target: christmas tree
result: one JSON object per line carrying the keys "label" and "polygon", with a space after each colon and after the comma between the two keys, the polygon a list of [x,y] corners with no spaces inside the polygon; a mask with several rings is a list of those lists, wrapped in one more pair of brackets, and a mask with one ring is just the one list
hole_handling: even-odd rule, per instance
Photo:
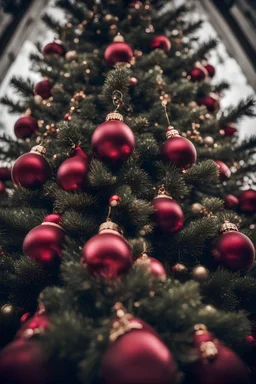
{"label": "christmas tree", "polygon": [[12,84],[21,98],[18,102],[6,97],[1,100],[10,110],[21,115],[14,126],[15,140],[7,135],[1,135],[1,159],[7,165],[0,168],[1,205],[0,216],[1,263],[0,278],[1,311],[0,316],[0,375],[2,383],[23,384],[90,383],[121,384],[241,384],[255,382],[256,316],[256,274],[254,264],[256,193],[251,178],[256,166],[255,159],[256,137],[239,142],[237,122],[244,116],[254,116],[254,98],[241,101],[235,108],[220,110],[219,97],[228,87],[227,82],[211,85],[216,70],[207,59],[209,51],[217,47],[214,39],[200,45],[193,34],[203,23],[190,21],[188,5],[175,6],[162,0],[141,1],[107,0],[57,0],[55,4],[66,12],[66,21],[60,22],[47,13],[43,18],[46,24],[56,32],[57,38],[31,55],[32,68],[42,74],[42,81],[36,84],[21,77],[12,79]]}

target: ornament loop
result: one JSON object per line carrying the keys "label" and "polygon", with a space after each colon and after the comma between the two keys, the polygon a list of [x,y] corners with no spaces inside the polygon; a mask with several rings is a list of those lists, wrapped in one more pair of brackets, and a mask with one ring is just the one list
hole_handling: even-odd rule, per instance
{"label": "ornament loop", "polygon": [[115,342],[119,337],[133,329],[141,329],[143,328],[142,324],[139,323],[135,321],[132,321],[133,318],[131,314],[126,312],[126,310],[120,302],[119,302],[115,304],[114,309],[116,312],[117,320],[114,321],[110,333],[109,339],[111,343]]}

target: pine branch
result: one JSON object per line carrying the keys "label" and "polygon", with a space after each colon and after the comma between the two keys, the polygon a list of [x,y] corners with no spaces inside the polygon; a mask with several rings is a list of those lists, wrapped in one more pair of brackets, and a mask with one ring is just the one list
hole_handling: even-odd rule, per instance
{"label": "pine branch", "polygon": [[34,84],[29,78],[25,79],[19,76],[20,77],[16,76],[18,77],[13,77],[11,80],[11,84],[15,91],[26,98],[32,96],[33,94]]}
{"label": "pine branch", "polygon": [[220,127],[224,127],[229,123],[233,123],[238,121],[244,117],[245,116],[252,117],[256,116],[256,112],[255,105],[256,107],[256,102],[253,96],[249,96],[246,100],[242,101],[240,101],[238,105],[235,107],[230,108],[227,112],[222,115],[219,121],[219,123]]}

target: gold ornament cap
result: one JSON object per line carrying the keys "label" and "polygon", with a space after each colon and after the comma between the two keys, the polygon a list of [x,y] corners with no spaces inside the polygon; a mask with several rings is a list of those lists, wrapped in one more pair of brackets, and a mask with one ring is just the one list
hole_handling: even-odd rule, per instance
{"label": "gold ornament cap", "polygon": [[38,154],[39,155],[44,156],[46,152],[46,148],[41,145],[39,145],[32,147],[33,148],[29,151],[32,153]]}
{"label": "gold ornament cap", "polygon": [[115,223],[110,220],[108,220],[100,225],[98,234],[108,233],[112,233],[121,236],[123,236],[123,232],[119,226]]}
{"label": "gold ornament cap", "polygon": [[116,120],[123,121],[123,117],[119,112],[115,111],[110,113],[106,116],[106,117],[105,121],[114,120]]}
{"label": "gold ornament cap", "polygon": [[161,185],[158,189],[158,193],[156,197],[153,199],[164,198],[168,198],[172,200],[172,198],[169,194],[167,190],[165,189],[164,185]]}
{"label": "gold ornament cap", "polygon": [[119,33],[114,37],[113,41],[116,42],[124,42],[124,37]]}
{"label": "gold ornament cap", "polygon": [[171,126],[169,126],[166,133],[166,139],[168,139],[176,136],[176,137],[180,136],[179,131],[173,127]]}
{"label": "gold ornament cap", "polygon": [[238,228],[235,224],[231,223],[230,223],[227,219],[221,227],[220,226],[219,233],[222,234],[232,231],[238,231]]}

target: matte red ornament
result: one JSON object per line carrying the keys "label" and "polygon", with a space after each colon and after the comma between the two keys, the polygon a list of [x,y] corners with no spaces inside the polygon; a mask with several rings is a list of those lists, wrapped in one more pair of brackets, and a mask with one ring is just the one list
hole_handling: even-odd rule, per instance
{"label": "matte red ornament", "polygon": [[219,160],[214,160],[218,168],[219,173],[219,177],[221,181],[224,181],[231,177],[231,172],[228,166],[223,162]]}
{"label": "matte red ornament", "polygon": [[239,198],[238,196],[240,209],[243,213],[244,212],[252,214],[256,213],[256,190],[250,189],[246,190],[244,190],[244,191],[240,193]]}
{"label": "matte red ornament", "polygon": [[64,56],[66,52],[64,47],[63,45],[56,42],[51,42],[53,43],[49,43],[44,47],[42,52],[44,56],[47,56],[55,54],[56,55],[60,56]]}
{"label": "matte red ornament", "polygon": [[226,209],[236,209],[238,207],[239,203],[239,202],[238,198],[233,195],[229,194],[230,195],[225,196],[224,201],[224,205]]}
{"label": "matte red ornament", "polygon": [[50,267],[60,262],[62,248],[64,241],[65,237],[65,233],[58,219],[58,215],[54,214],[52,215],[48,215],[44,220],[42,224],[32,229],[26,236],[23,243],[23,253],[33,260],[39,263],[45,267]]}
{"label": "matte red ornament", "polygon": [[160,194],[153,199],[152,203],[154,210],[153,219],[159,229],[164,232],[171,233],[177,232],[183,225],[184,219],[183,211],[177,202],[176,202],[169,196],[165,194]]}
{"label": "matte red ornament", "polygon": [[46,363],[46,358],[43,353],[42,349],[37,341],[20,338],[7,345],[0,353],[0,371],[1,383],[6,384],[54,384],[58,384],[53,378],[51,369],[51,365]]}
{"label": "matte red ornament", "polygon": [[138,79],[135,77],[130,77],[128,81],[129,81],[129,85],[134,87],[135,86],[138,84]]}
{"label": "matte red ornament", "polygon": [[162,280],[165,280],[167,276],[166,271],[162,263],[156,259],[152,257],[150,257],[145,254],[144,254],[136,260],[136,264],[142,264],[146,266],[151,274],[153,276]]}
{"label": "matte red ornament", "polygon": [[50,321],[47,315],[40,315],[36,313],[36,314],[31,317],[30,317],[25,321],[23,323],[16,335],[16,338],[21,338],[21,337],[25,338],[29,338],[33,336],[33,335],[37,335],[45,331],[50,325]]}
{"label": "matte red ornament", "polygon": [[126,63],[130,63],[133,57],[133,52],[132,48],[128,44],[123,41],[113,41],[106,49],[104,55],[104,59],[106,63],[109,67],[114,67],[116,64],[121,62]]}
{"label": "matte red ornament", "polygon": [[150,43],[150,47],[152,50],[156,49],[160,49],[166,52],[170,51],[171,47],[171,41],[167,37],[163,35],[158,35],[160,36],[156,36],[153,38],[152,39]]}
{"label": "matte red ornament", "polygon": [[53,86],[52,85],[48,80],[44,80],[37,83],[34,88],[34,94],[37,95],[41,96],[43,99],[47,99],[51,97],[52,93],[51,92]]}
{"label": "matte red ornament", "polygon": [[89,169],[89,164],[88,157],[81,148],[79,145],[75,149],[75,155],[72,157],[64,161],[60,166],[57,172],[57,182],[63,190],[68,191],[83,191],[86,184],[87,176]]}
{"label": "matte red ornament", "polygon": [[194,82],[198,82],[204,80],[207,76],[207,74],[206,69],[205,71],[203,67],[195,67],[190,71],[188,75],[190,76],[192,81]]}
{"label": "matte red ornament", "polygon": [[176,368],[173,358],[169,350],[151,327],[138,319],[131,319],[131,323],[137,328],[132,328],[122,335],[109,345],[102,358],[100,368],[100,374],[103,380],[104,384],[154,384],[158,383],[165,384],[170,384],[174,383]]}
{"label": "matte red ornament", "polygon": [[38,124],[36,119],[31,116],[25,116],[20,118],[16,121],[16,122],[14,126],[14,132],[17,138],[23,139],[30,138],[35,132],[38,128]]}
{"label": "matte red ornament", "polygon": [[233,124],[229,124],[229,125],[222,128],[221,127],[220,133],[225,136],[231,137],[235,135],[237,131],[237,127]]}
{"label": "matte red ornament", "polygon": [[0,167],[0,181],[4,182],[5,181],[11,180],[11,169],[8,167]]}
{"label": "matte red ornament", "polygon": [[93,151],[97,154],[100,159],[104,160],[108,160],[112,162],[117,162],[127,160],[131,155],[134,149],[135,145],[135,140],[134,135],[131,129],[122,121],[114,117],[117,115],[122,116],[118,114],[114,113],[108,115],[106,121],[98,126],[93,134],[92,139],[92,147]]}
{"label": "matte red ornament", "polygon": [[194,146],[191,141],[179,135],[178,131],[171,127],[167,131],[166,136],[167,140],[162,144],[161,149],[161,153],[164,161],[168,161],[170,162],[182,170],[186,170],[187,169],[196,162],[197,156],[196,150]]}
{"label": "matte red ornament", "polygon": [[41,146],[37,146],[32,148],[30,152],[22,155],[16,160],[13,166],[12,171],[12,179],[14,185],[32,189],[40,187],[46,180],[50,178],[51,174],[51,169],[47,161],[44,156],[45,148]]}
{"label": "matte red ornament", "polygon": [[211,94],[207,96],[205,96],[203,97],[198,100],[198,105],[200,106],[205,105],[209,112],[215,112],[219,110],[220,109],[219,98],[216,94]]}
{"label": "matte red ornament", "polygon": [[216,71],[214,66],[210,64],[206,64],[205,66],[204,64],[204,67],[207,71],[210,78],[212,78],[216,75],[215,74]]}
{"label": "matte red ornament", "polygon": [[191,371],[185,381],[185,384],[191,383],[202,384],[249,384],[249,371],[237,354],[218,340],[210,333],[202,331],[197,331],[194,337],[194,343],[199,355],[199,360],[192,366]]}
{"label": "matte red ornament", "polygon": [[214,258],[219,265],[224,265],[229,269],[235,271],[240,271],[245,272],[249,270],[252,266],[254,262],[255,255],[255,251],[254,246],[250,239],[245,235],[239,232],[234,224],[226,223],[221,228],[232,225],[234,229],[228,229],[217,238],[214,242],[212,248],[212,254]]}

